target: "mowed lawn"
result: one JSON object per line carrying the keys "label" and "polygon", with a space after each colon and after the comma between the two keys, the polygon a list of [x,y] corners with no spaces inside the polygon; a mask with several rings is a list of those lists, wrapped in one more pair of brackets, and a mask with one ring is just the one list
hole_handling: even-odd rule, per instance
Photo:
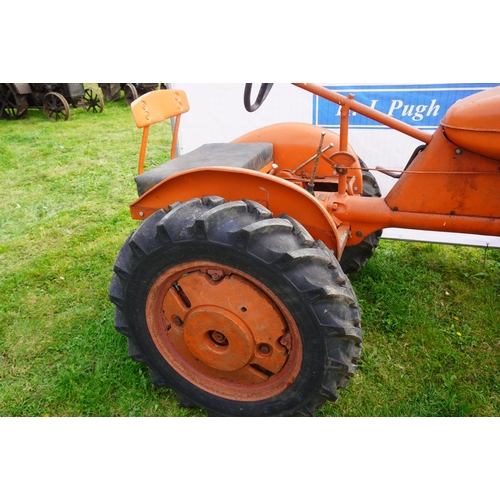
{"label": "mowed lawn", "polygon": [[[106,104],[102,115],[72,109],[69,122],[50,122],[41,111],[29,109],[27,119],[13,122],[0,121],[0,416],[206,416],[204,410],[180,408],[171,389],[154,389],[145,366],[129,360],[126,339],[114,330],[114,306],[107,300],[114,259],[129,233],[139,224],[130,217],[128,206],[136,197],[134,182],[141,136],[124,100]],[[389,241],[384,240],[365,268],[351,278],[363,312],[364,348],[358,371],[338,402],[326,404],[317,414],[323,416],[500,416],[500,250]],[[152,165],[168,160],[170,127],[166,123],[152,128],[147,162]]]}

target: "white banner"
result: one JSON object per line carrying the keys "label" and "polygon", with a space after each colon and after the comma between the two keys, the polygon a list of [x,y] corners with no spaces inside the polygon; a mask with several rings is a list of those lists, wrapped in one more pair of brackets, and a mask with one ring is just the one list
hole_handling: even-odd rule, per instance
{"label": "white banner", "polygon": [[[252,130],[271,124],[283,122],[300,122],[311,123],[335,130],[339,127],[339,106],[319,98],[290,84],[275,84],[266,100],[258,111],[251,113],[246,111],[243,104],[244,84],[227,84],[171,83],[171,87],[186,90],[191,110],[182,116],[179,137],[179,154],[184,154],[206,143],[228,142]],[[436,128],[447,109],[457,100],[479,91],[499,84],[393,85],[338,85],[322,83],[344,95],[354,93],[356,100],[414,126],[431,132]],[[392,170],[403,170],[415,148],[420,145],[419,141],[354,113],[350,120],[349,143],[370,168],[381,167]],[[445,233],[389,228],[384,230],[383,238],[500,248],[500,237],[452,233]],[[378,172],[373,172],[385,197],[397,180]],[[259,83],[253,88],[252,103],[257,95]]]}

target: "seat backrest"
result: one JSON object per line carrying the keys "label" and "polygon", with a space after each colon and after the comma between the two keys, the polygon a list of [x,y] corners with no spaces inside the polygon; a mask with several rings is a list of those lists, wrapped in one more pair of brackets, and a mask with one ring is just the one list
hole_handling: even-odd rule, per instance
{"label": "seat backrest", "polygon": [[181,90],[168,89],[166,90],[157,90],[149,92],[138,98],[131,104],[131,110],[136,124],[138,128],[142,128],[182,114],[189,111],[189,103],[185,92]]}
{"label": "seat backrest", "polygon": [[175,158],[175,151],[177,140],[180,121],[180,115],[190,110],[186,93],[183,90],[171,89],[165,90],[157,90],[149,92],[139,97],[131,103],[131,110],[137,127],[143,129],[143,134],[138,169],[139,174],[143,174],[149,129],[150,125],[158,123],[170,118],[176,117],[172,136],[171,159]]}

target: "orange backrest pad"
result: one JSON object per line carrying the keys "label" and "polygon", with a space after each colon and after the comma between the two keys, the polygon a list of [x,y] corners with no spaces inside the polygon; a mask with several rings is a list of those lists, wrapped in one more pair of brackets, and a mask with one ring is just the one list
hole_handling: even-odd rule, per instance
{"label": "orange backrest pad", "polygon": [[168,89],[166,90],[156,90],[147,93],[135,100],[131,105],[132,113],[136,124],[138,128],[142,128],[160,122],[164,120],[184,113],[189,111],[189,103],[185,92],[181,90]]}

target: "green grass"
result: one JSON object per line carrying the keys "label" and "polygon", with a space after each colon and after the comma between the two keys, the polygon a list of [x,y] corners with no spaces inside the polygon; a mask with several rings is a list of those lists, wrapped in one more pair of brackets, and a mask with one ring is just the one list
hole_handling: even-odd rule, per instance
{"label": "green grass", "polygon": [[375,255],[363,270],[351,279],[361,304],[365,334],[364,348],[358,371],[338,405],[326,405],[323,415],[411,416],[500,416],[500,351],[499,296],[500,251],[463,247],[418,243],[383,241]]}
{"label": "green grass", "polygon": [[[27,119],[14,122],[0,121],[0,351],[0,416],[205,416],[205,411],[179,408],[174,394],[168,389],[153,389],[146,367],[129,360],[125,338],[113,329],[114,308],[107,298],[114,259],[127,236],[138,224],[131,219],[128,206],[137,197],[133,178],[136,173],[141,133],[135,126],[124,100],[106,104],[103,114],[94,115],[77,108],[68,122],[50,122],[40,110],[29,110]],[[360,368],[337,404],[326,404],[319,416],[500,416],[499,361],[500,357],[499,296],[500,251],[414,243],[383,241],[373,259],[352,280],[362,308],[365,339]],[[169,125],[153,126],[148,159],[153,165],[168,159]]]}

